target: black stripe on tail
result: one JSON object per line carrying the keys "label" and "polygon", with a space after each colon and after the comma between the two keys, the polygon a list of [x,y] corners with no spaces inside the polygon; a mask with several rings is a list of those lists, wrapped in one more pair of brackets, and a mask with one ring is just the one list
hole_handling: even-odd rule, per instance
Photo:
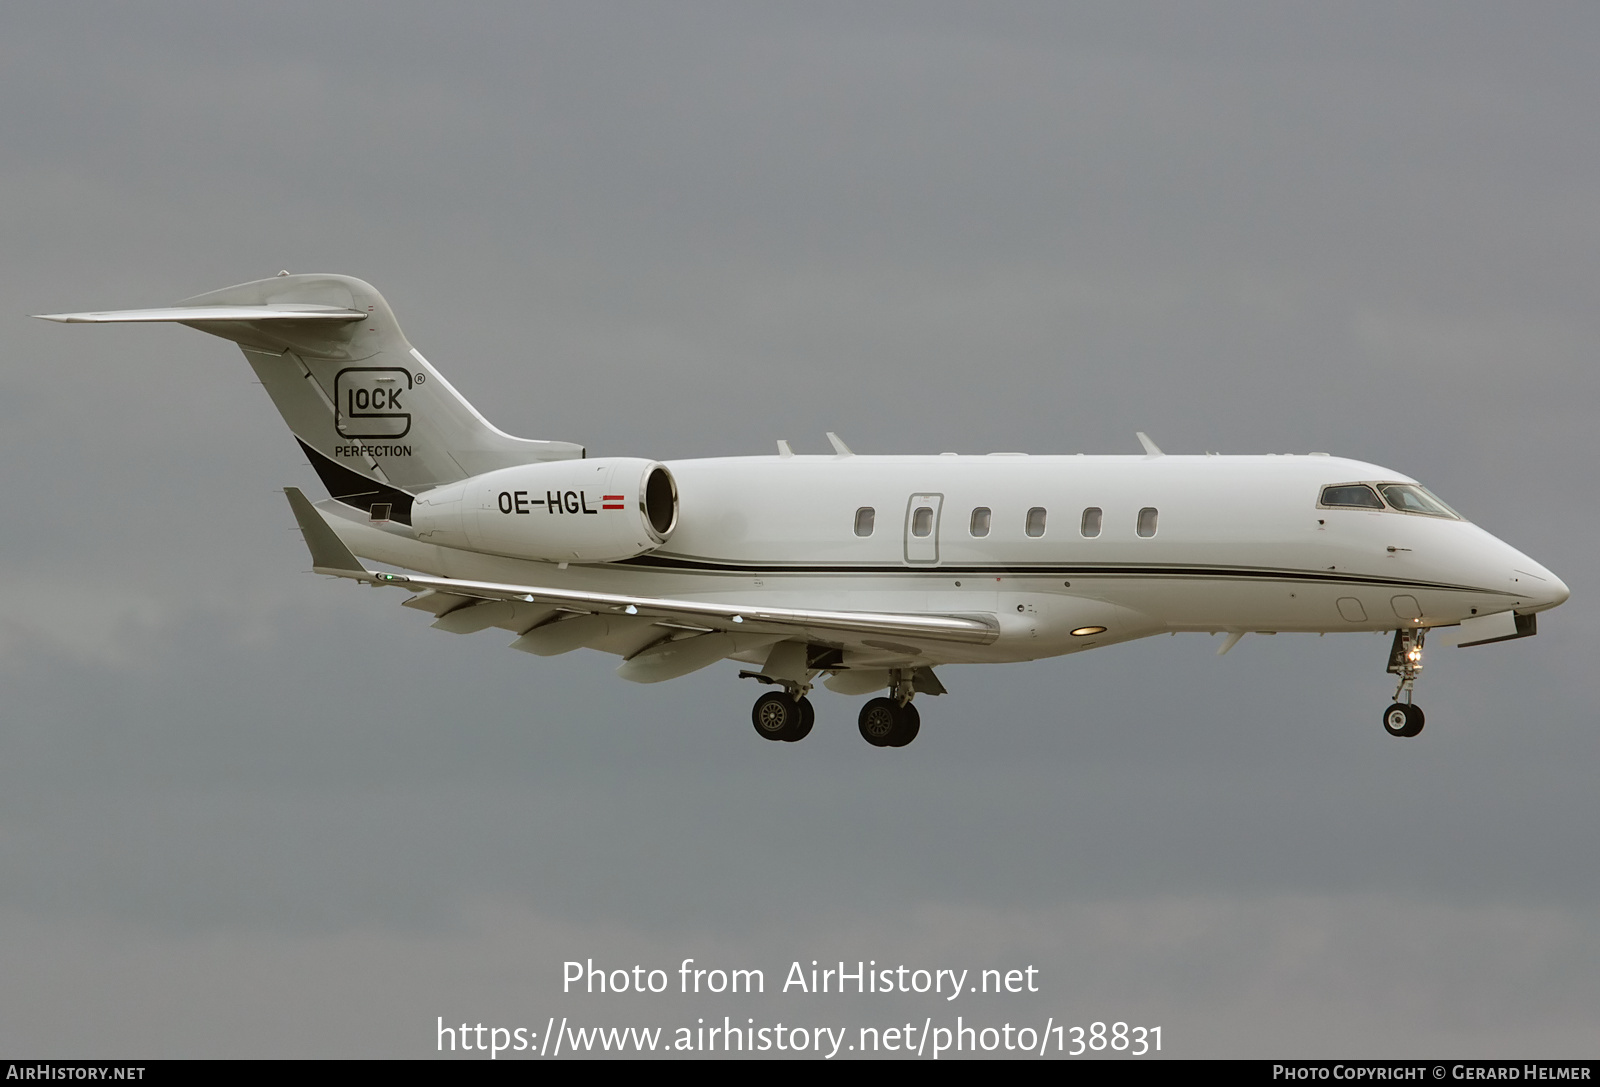
{"label": "black stripe on tail", "polygon": [[374,505],[389,505],[388,519],[408,526],[412,523],[411,514],[413,499],[411,494],[362,475],[331,460],[297,438],[299,444],[327,490],[334,499],[367,512],[372,517]]}

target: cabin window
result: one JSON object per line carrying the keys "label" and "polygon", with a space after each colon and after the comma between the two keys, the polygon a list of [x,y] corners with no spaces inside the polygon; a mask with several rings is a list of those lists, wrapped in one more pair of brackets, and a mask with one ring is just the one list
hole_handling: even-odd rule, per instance
{"label": "cabin window", "polygon": [[926,537],[931,534],[933,523],[933,512],[931,507],[923,506],[916,509],[912,516],[912,536],[917,537]]}
{"label": "cabin window", "polygon": [[1364,484],[1345,484],[1324,487],[1321,493],[1320,505],[1328,507],[1340,507],[1382,509],[1384,505],[1372,488]]}
{"label": "cabin window", "polygon": [[1097,538],[1101,533],[1103,518],[1103,510],[1098,507],[1090,507],[1083,511],[1081,526],[1081,535],[1086,538]]}
{"label": "cabin window", "polygon": [[1158,510],[1151,507],[1147,507],[1140,510],[1137,521],[1136,530],[1138,536],[1144,538],[1151,538],[1157,533]]}
{"label": "cabin window", "polygon": [[1028,511],[1025,523],[1025,531],[1027,536],[1036,538],[1045,535],[1046,519],[1046,509],[1041,507],[1034,507]]}
{"label": "cabin window", "polygon": [[970,534],[974,537],[985,537],[989,534],[991,522],[991,509],[986,507],[977,507],[972,512],[970,526]]}
{"label": "cabin window", "polygon": [[854,524],[854,534],[859,537],[869,537],[873,533],[875,517],[875,510],[871,507],[861,507],[856,512]]}

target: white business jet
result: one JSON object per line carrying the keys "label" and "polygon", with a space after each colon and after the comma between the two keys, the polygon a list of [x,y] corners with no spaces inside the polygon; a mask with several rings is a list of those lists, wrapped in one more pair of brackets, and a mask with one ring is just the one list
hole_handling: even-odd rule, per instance
{"label": "white business jet", "polygon": [[579,445],[514,438],[491,425],[409,344],[379,292],[354,277],[281,274],[158,309],[41,315],[65,323],[176,322],[238,343],[332,497],[314,505],[296,488],[285,489],[318,573],[411,591],[405,606],[434,615],[434,627],[460,634],[497,627],[516,635],[510,647],[543,656],[589,647],[623,657],[618,674],[637,683],[661,682],[730,659],[747,665],[739,674],[772,687],[753,706],[754,729],[767,740],[798,741],[813,728],[812,684],[853,696],[882,691],[859,712],[859,732],[872,746],[905,746],[920,730],[915,696],[944,694],[939,665],[1047,658],[1172,631],[1225,633],[1224,653],[1249,632],[1395,631],[1387,668],[1399,681],[1382,723],[1391,736],[1417,736],[1425,719],[1412,697],[1427,632],[1444,626],[1460,646],[1532,636],[1537,614],[1568,599],[1569,588],[1549,570],[1464,519],[1415,481],[1380,466],[1323,455],[1167,456],[1142,433],[1143,456],[857,455],[832,433],[833,455],[798,456],[781,440],[776,455],[663,462],[627,457],[590,458]]}

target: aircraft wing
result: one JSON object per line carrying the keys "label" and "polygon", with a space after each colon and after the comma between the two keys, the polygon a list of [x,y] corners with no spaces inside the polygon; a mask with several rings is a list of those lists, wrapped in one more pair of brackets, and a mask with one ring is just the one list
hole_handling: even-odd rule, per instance
{"label": "aircraft wing", "polygon": [[482,600],[539,604],[569,612],[637,616],[702,631],[822,637],[832,633],[923,639],[979,645],[992,643],[999,636],[999,626],[990,616],[912,614],[772,608],[466,580],[370,570],[351,552],[309,500],[296,488],[284,489],[310,549],[316,573],[345,577],[375,585],[393,585],[415,592],[432,592]]}

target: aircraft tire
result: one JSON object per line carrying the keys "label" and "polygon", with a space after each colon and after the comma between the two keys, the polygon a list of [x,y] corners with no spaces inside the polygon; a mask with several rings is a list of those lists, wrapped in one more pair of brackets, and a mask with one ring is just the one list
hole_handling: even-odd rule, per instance
{"label": "aircraft tire", "polygon": [[785,692],[770,692],[758,697],[752,711],[752,722],[757,733],[766,739],[774,741],[793,741],[804,735],[802,729],[805,716],[800,704]]}
{"label": "aircraft tire", "polygon": [[887,746],[899,748],[908,745],[916,738],[920,730],[920,713],[912,703],[907,703],[899,709],[900,719],[896,727],[895,736],[889,742]]}
{"label": "aircraft tire", "polygon": [[1392,736],[1406,738],[1417,736],[1424,727],[1425,717],[1420,707],[1413,704],[1394,703],[1385,712],[1383,720],[1385,730]]}
{"label": "aircraft tire", "polygon": [[858,718],[858,728],[863,738],[871,745],[877,747],[890,746],[896,734],[900,731],[902,718],[897,704],[890,698],[879,697],[870,700],[864,705]]}
{"label": "aircraft tire", "polygon": [[1412,712],[1414,719],[1408,728],[1406,735],[1408,737],[1415,737],[1422,731],[1425,723],[1425,717],[1421,707],[1410,703],[1409,708]]}
{"label": "aircraft tire", "polygon": [[815,719],[815,710],[808,698],[802,697],[797,700],[801,715],[798,727],[793,735],[783,737],[788,742],[797,742],[809,735],[813,727]]}

